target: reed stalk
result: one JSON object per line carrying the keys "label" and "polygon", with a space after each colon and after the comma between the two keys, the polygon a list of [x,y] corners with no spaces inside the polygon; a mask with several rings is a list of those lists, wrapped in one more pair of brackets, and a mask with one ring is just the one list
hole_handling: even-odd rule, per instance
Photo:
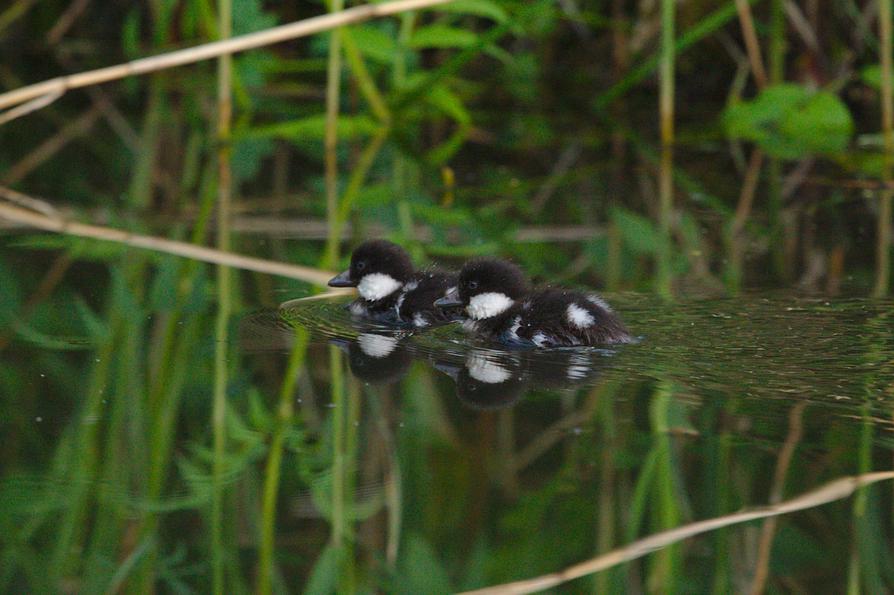
{"label": "reed stalk", "polygon": [[[341,60],[341,33],[339,28],[334,28],[330,34],[327,67],[327,76],[325,112],[324,159],[325,168],[324,175],[325,185],[327,222],[329,227],[326,256],[323,267],[334,267],[338,260],[340,238],[337,234],[338,186],[337,128],[340,102]],[[328,0],[330,12],[336,13],[342,10],[344,0]]]}
{"label": "reed stalk", "polygon": [[[141,235],[113,228],[79,223],[57,216],[52,216],[0,202],[0,219],[43,230],[56,232],[74,236],[118,243],[124,245],[240,269],[286,277],[320,285],[324,285],[333,276],[332,272],[313,268],[245,256],[226,251],[158,237]],[[0,196],[21,196],[34,199],[6,188],[0,187]]]}
{"label": "reed stalk", "polygon": [[784,0],[771,0],[771,9],[769,33],[769,80],[770,84],[778,84],[784,80],[785,57],[786,46],[785,25]]}
{"label": "reed stalk", "polygon": [[307,36],[339,27],[393,14],[433,7],[454,0],[397,0],[392,2],[377,4],[364,4],[336,13],[332,13],[236,37],[226,39],[117,65],[52,79],[0,94],[0,109],[5,109],[38,98],[47,98],[50,102],[70,90],[179,66],[198,62]]}
{"label": "reed stalk", "polygon": [[[215,328],[214,387],[212,414],[213,446],[211,522],[211,551],[213,592],[218,595],[226,593],[224,580],[223,507],[224,489],[223,480],[226,444],[226,419],[228,375],[228,326],[232,306],[231,269],[226,266],[217,266],[218,307]],[[226,54],[219,57],[217,73],[217,154],[218,166],[217,189],[217,248],[224,251],[228,250],[230,245],[230,209],[232,194],[231,167],[232,71],[232,54]],[[232,25],[232,0],[218,0],[218,31],[221,39],[230,38]]]}
{"label": "reed stalk", "polygon": [[737,11],[739,16],[740,24],[752,73],[758,88],[763,89],[767,84],[767,76],[763,61],[751,10],[748,0],[735,0]]}
{"label": "reed stalk", "polygon": [[882,481],[894,480],[894,471],[882,471],[842,477],[826,483],[815,489],[774,505],[747,509],[733,513],[687,524],[654,534],[607,553],[558,571],[533,578],[464,592],[459,595],[518,595],[542,591],[579,578],[590,575],[632,560],[640,558],[670,545],[698,535],[739,524],[810,509],[847,498],[859,490]]}
{"label": "reed stalk", "polygon": [[675,65],[674,61],[675,55],[674,45],[675,13],[675,0],[661,0],[661,47],[660,70],[659,76],[660,80],[660,103],[659,107],[660,119],[661,141],[663,145],[672,145],[674,140],[674,75]]}
{"label": "reed stalk", "polygon": [[[894,155],[894,81],[892,81],[892,0],[879,0],[879,26],[880,42],[879,46],[881,69],[882,126],[885,148],[884,179],[887,183],[891,178]],[[888,294],[890,282],[891,227],[892,211],[892,191],[884,190],[881,194],[878,208],[876,274],[873,296],[882,297]]]}

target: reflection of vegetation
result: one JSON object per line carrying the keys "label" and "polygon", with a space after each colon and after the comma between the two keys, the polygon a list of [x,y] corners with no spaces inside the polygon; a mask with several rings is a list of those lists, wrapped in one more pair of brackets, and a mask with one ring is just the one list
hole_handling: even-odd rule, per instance
{"label": "reflection of vegetation", "polygon": [[[842,475],[889,467],[888,408],[891,344],[884,316],[864,328],[860,303],[792,304],[793,312],[770,311],[751,298],[678,310],[653,303],[630,322],[652,338],[591,389],[568,392],[535,391],[515,409],[479,414],[453,406],[451,380],[416,366],[399,385],[366,387],[343,375],[343,356],[297,337],[288,362],[245,360],[228,342],[227,306],[211,332],[219,298],[233,294],[232,313],[283,301],[268,277],[233,276],[232,293],[200,264],[67,237],[9,236],[0,250],[0,586],[3,592],[217,592],[369,591],[444,592],[546,574],[663,529],[785,499]],[[797,40],[778,0],[737,12],[737,2],[654,3],[654,10],[624,3],[458,0],[450,6],[343,28],[340,47],[327,35],[234,56],[233,80],[220,90],[234,99],[232,131],[215,140],[215,73],[206,63],[72,92],[64,100],[0,127],[0,182],[49,199],[68,216],[205,245],[233,223],[232,249],[312,266],[338,264],[342,239],[389,233],[423,256],[454,259],[487,252],[514,256],[537,277],[595,286],[705,295],[770,284],[820,293],[887,291],[891,199],[882,195],[891,165],[879,150],[876,88],[891,93],[883,68],[891,30],[875,38],[869,12],[849,1],[827,13],[799,12]],[[781,518],[775,526],[727,528],[592,578],[597,591],[662,590],[730,592],[761,583],[775,589],[882,591],[894,584],[888,494],[865,487],[853,502]],[[165,0],[103,12],[86,2],[15,0],[0,12],[0,83],[5,88],[215,39],[226,31],[207,1]],[[660,58],[676,72],[674,162],[657,148],[653,76]],[[313,3],[269,7],[257,0],[233,0],[235,35],[321,12]],[[233,211],[212,226],[216,197],[232,174]],[[750,31],[769,51],[765,77],[743,47]],[[703,150],[723,143],[733,137],[730,154]],[[848,152],[855,139],[867,153]]]}

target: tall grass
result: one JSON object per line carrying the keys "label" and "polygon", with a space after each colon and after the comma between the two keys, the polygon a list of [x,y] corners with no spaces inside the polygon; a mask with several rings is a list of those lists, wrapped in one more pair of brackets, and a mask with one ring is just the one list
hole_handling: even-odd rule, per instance
{"label": "tall grass", "polygon": [[[225,266],[217,266],[218,307],[215,328],[214,389],[212,417],[214,460],[213,467],[213,494],[211,508],[211,538],[210,545],[213,583],[213,592],[220,595],[228,591],[224,581],[225,550],[223,539],[224,515],[223,511],[224,489],[223,477],[225,470],[227,400],[229,336],[228,331],[232,309],[231,269]],[[217,247],[226,252],[230,247],[230,214],[233,188],[231,169],[232,71],[232,56],[224,55],[218,59],[217,78],[217,139],[218,143],[217,156],[218,163],[217,188]],[[223,39],[230,37],[232,30],[232,0],[218,0],[218,35]]]}

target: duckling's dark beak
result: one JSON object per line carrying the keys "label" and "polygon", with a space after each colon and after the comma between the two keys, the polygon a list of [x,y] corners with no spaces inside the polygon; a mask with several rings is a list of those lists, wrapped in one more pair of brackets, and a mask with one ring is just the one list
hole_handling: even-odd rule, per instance
{"label": "duckling's dark beak", "polygon": [[458,288],[455,286],[447,290],[444,296],[438,299],[434,303],[435,306],[444,308],[451,307],[462,306],[463,303],[459,295]]}
{"label": "duckling's dark beak", "polygon": [[462,365],[457,365],[440,362],[436,363],[432,364],[436,369],[450,376],[455,380],[458,378],[460,372],[462,371],[463,367]]}
{"label": "duckling's dark beak", "polygon": [[330,280],[329,279],[328,285],[332,287],[354,287],[358,284],[350,279],[350,270],[346,270]]}

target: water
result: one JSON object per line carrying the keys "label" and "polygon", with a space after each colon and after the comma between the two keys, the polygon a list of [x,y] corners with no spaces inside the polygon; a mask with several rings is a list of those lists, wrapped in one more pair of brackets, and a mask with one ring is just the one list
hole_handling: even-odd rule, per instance
{"label": "water", "polygon": [[[891,332],[891,300],[814,298],[768,293],[744,298],[672,302],[636,295],[610,296],[640,342],[611,349],[504,351],[466,336],[455,324],[419,334],[351,321],[340,300],[297,300],[276,311],[258,313],[242,321],[240,339],[254,367],[286,357],[296,328],[310,332],[307,355],[311,378],[298,407],[312,434],[334,449],[322,464],[323,486],[293,500],[280,528],[317,560],[315,568],[291,566],[298,576],[318,575],[323,558],[300,520],[315,517],[324,529],[337,506],[345,514],[344,545],[352,558],[339,574],[338,589],[368,584],[398,584],[409,592],[436,592],[476,588],[550,573],[663,530],[805,495],[840,477],[891,468],[894,337]],[[866,581],[886,580],[891,485],[881,484],[843,502],[817,504],[774,520],[736,525],[685,540],[635,561],[571,583],[569,590],[636,591],[656,582],[661,590],[740,592],[766,585],[786,585],[810,592],[841,592],[855,571]],[[334,404],[322,386],[345,386]],[[338,492],[330,473],[342,474]]]}
{"label": "water", "polygon": [[[274,590],[322,592],[385,591],[420,593],[457,591],[540,577],[629,545],[625,559],[556,588],[564,592],[743,592],[758,588],[840,593],[856,575],[869,592],[879,592],[890,579],[891,485],[887,476],[856,494],[826,487],[841,478],[891,469],[894,340],[890,300],[808,297],[772,291],[726,299],[667,301],[639,294],[608,295],[639,342],[611,348],[506,351],[468,336],[455,324],[423,332],[400,331],[351,319],[341,298],[312,298],[234,318],[229,341],[229,375],[222,456],[214,453],[209,390],[215,319],[199,306],[177,314],[162,300],[143,305],[122,287],[106,318],[91,319],[90,333],[69,333],[71,350],[27,332],[0,366],[7,392],[0,496],[3,539],[1,584],[6,592],[50,591],[142,590],[148,581],[163,591],[208,591],[215,557],[225,561],[231,579],[253,589],[262,567],[272,571]],[[803,495],[801,510],[742,523],[732,513],[786,503]],[[222,519],[219,550],[209,542],[216,464],[221,466]],[[690,536],[637,544],[663,531],[714,518],[721,525]],[[72,385],[65,370],[90,369],[88,386]]]}

